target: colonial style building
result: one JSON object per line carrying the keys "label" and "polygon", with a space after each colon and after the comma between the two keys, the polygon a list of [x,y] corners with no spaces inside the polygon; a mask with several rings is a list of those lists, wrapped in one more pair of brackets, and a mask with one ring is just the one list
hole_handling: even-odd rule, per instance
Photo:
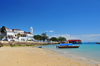
{"label": "colonial style building", "polygon": [[[34,36],[33,32],[33,28],[31,26],[30,31],[31,32],[26,32],[22,30],[18,29],[12,29],[6,28],[6,36],[3,36],[3,37],[8,39],[8,41],[14,40],[17,41],[23,41],[34,40],[33,36]],[[20,34],[20,36],[17,35]]]}

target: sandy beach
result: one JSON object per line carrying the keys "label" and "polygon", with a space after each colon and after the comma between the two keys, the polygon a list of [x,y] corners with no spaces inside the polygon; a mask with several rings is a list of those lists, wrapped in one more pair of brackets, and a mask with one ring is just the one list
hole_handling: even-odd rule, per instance
{"label": "sandy beach", "polygon": [[62,56],[55,52],[41,48],[33,47],[1,47],[0,50],[0,66],[98,66],[100,65],[94,64],[87,63],[81,60],[79,61],[72,58],[70,58]]}

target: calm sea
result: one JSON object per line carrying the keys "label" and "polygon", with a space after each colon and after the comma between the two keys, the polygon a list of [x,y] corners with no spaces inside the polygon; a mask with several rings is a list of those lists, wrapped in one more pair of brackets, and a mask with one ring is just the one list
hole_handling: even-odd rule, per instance
{"label": "calm sea", "polygon": [[[66,54],[71,54],[74,55],[85,58],[90,59],[97,61],[99,61],[100,63],[100,44],[92,43],[86,43],[82,44],[73,44],[76,45],[80,45],[80,47],[78,48],[74,48],[66,49],[68,48],[64,49],[58,49],[55,47],[60,45],[61,44],[51,45],[42,45],[42,47],[47,49],[56,51],[66,55],[67,57],[68,55]],[[70,56],[71,55],[69,55],[69,56]]]}

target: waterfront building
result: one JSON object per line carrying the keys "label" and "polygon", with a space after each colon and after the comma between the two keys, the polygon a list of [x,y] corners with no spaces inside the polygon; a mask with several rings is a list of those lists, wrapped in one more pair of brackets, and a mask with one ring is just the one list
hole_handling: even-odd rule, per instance
{"label": "waterfront building", "polygon": [[[17,41],[26,41],[30,40],[28,41],[34,40],[33,35],[34,37],[33,30],[32,26],[30,29],[32,29],[32,31],[28,32],[22,31],[24,30],[16,29],[12,29],[6,28],[6,35],[3,36],[3,34],[2,36],[4,37],[4,40],[5,38],[9,40],[8,41],[14,40]],[[20,36],[16,36],[19,34],[20,34]],[[3,33],[0,34],[1,35]]]}

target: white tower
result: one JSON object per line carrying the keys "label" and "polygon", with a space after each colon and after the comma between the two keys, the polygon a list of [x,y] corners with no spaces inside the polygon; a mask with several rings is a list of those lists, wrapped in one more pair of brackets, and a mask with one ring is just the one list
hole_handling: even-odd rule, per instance
{"label": "white tower", "polygon": [[30,33],[33,34],[33,28],[31,26],[30,31]]}

